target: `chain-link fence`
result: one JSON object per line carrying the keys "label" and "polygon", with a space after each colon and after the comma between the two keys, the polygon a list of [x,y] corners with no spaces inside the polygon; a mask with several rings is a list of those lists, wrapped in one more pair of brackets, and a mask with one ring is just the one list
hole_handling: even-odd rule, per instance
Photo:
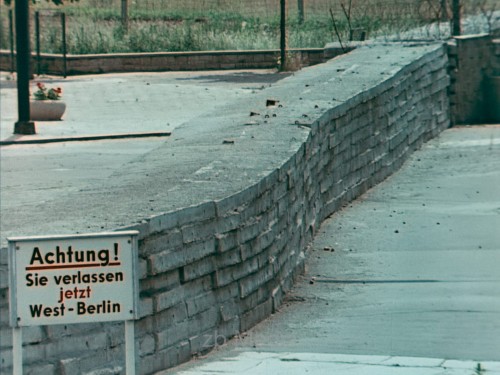
{"label": "chain-link fence", "polygon": [[[278,49],[280,45],[280,0],[82,0],[57,7],[43,1],[31,6],[32,50],[39,40],[40,51],[47,53],[62,53],[65,45],[69,54],[135,52]],[[451,8],[452,0],[287,0],[286,30],[289,48],[304,48],[321,47],[332,41],[369,38],[402,32],[434,22],[447,22],[452,14]],[[461,11],[468,14],[478,13],[487,18],[497,4],[497,0],[463,0]],[[2,4],[0,19],[1,25],[0,48],[9,50],[11,43],[9,12],[10,8]],[[66,13],[66,40],[64,44],[60,12]],[[36,31],[36,16],[40,25]]]}

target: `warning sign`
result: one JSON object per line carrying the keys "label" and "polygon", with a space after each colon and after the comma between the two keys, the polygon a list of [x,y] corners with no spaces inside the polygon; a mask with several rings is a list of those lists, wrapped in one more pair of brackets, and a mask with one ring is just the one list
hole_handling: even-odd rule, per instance
{"label": "warning sign", "polygon": [[137,231],[128,231],[71,236],[54,236],[13,238],[9,239],[11,292],[10,306],[12,326],[26,326],[126,320],[133,320],[137,314],[138,282],[136,276],[137,242]]}

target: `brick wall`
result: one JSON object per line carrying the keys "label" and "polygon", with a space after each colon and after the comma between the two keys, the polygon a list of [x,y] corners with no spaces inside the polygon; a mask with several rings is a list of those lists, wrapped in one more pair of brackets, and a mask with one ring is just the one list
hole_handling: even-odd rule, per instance
{"label": "brick wall", "polygon": [[[174,71],[205,70],[246,69],[271,69],[277,67],[280,54],[279,50],[258,50],[256,51],[217,51],[183,52],[135,53],[111,54],[79,55],[67,55],[65,68],[63,55],[47,54],[42,54],[39,63],[33,53],[31,68],[37,75],[39,67],[42,74],[64,75],[97,74],[106,73],[129,72]],[[295,63],[301,66],[309,66],[323,62],[332,57],[342,54],[343,50],[339,47],[331,46],[326,50],[322,48],[293,49],[289,51]],[[0,71],[11,71],[11,56],[9,51],[0,50]]]}
{"label": "brick wall", "polygon": [[[142,224],[129,227],[140,231],[139,251],[140,285],[140,318],[136,323],[136,342],[139,374],[150,374],[183,362],[246,330],[276,311],[297,275],[303,272],[308,247],[323,220],[344,204],[355,198],[399,168],[408,156],[424,142],[450,125],[447,91],[449,84],[447,51],[445,45],[387,45],[361,48],[343,57],[301,72],[274,89],[276,95],[289,95],[286,107],[264,108],[269,119],[268,129],[276,128],[277,133],[262,128],[261,135],[271,139],[292,126],[302,130],[302,141],[294,143],[290,155],[285,160],[277,159],[276,166],[262,174],[258,181],[223,199],[211,200],[145,220]],[[29,374],[108,374],[123,373],[123,325],[119,323],[37,327],[24,329],[25,372]],[[10,331],[7,320],[8,295],[6,251],[0,251],[0,372],[9,373],[12,363]]]}

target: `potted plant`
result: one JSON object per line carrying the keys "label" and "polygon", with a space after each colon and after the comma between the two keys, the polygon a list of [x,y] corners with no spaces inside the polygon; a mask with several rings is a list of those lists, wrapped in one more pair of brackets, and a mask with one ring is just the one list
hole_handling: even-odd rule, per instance
{"label": "potted plant", "polygon": [[60,87],[52,88],[47,88],[43,83],[39,82],[37,84],[37,90],[33,95],[34,100],[30,100],[30,116],[32,121],[53,121],[60,120],[66,109],[66,104],[61,100],[62,96],[62,90]]}

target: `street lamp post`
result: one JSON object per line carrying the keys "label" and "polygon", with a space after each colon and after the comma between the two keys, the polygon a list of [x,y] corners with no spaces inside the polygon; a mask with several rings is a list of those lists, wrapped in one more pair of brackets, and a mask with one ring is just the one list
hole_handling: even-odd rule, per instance
{"label": "street lamp post", "polygon": [[18,108],[18,120],[15,124],[14,129],[14,134],[36,134],[34,121],[30,121],[29,85],[30,75],[30,60],[31,56],[30,51],[29,24],[29,0],[15,0],[16,34],[16,50],[17,74]]}

